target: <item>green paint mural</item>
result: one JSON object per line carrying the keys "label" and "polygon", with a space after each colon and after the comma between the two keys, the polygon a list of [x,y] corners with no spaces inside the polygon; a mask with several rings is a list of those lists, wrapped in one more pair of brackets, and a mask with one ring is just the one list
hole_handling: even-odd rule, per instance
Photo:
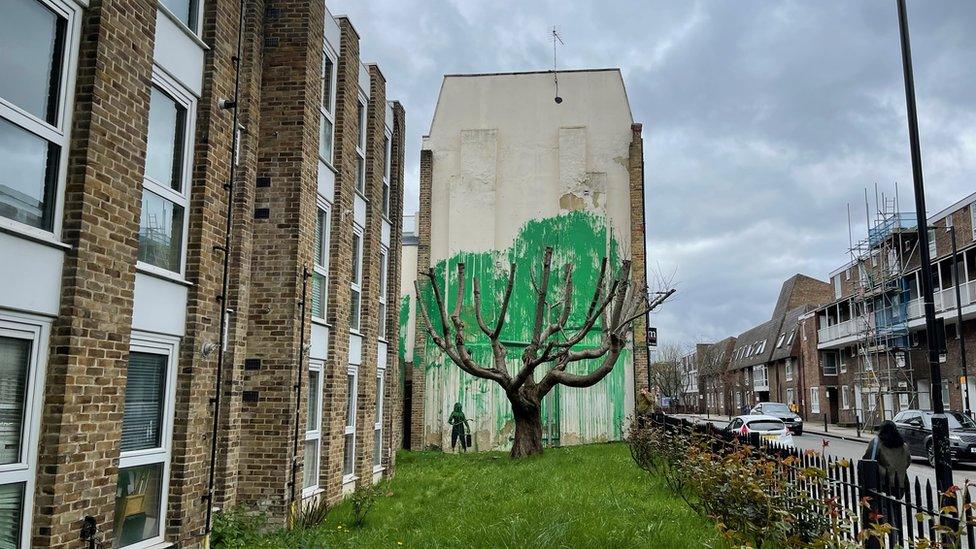
{"label": "green paint mural", "polygon": [[399,311],[398,352],[399,373],[401,386],[401,390],[404,384],[405,376],[407,341],[407,330],[409,321],[411,297],[408,295],[401,296]]}
{"label": "green paint mural", "polygon": [[[465,340],[472,357],[481,364],[491,364],[491,350],[488,340],[476,326],[471,279],[479,278],[483,296],[482,313],[490,324],[495,320],[507,282],[509,265],[514,264],[517,270],[511,301],[501,339],[506,348],[509,370],[514,375],[521,366],[521,354],[531,339],[535,302],[532,280],[540,277],[544,248],[553,247],[553,275],[555,279],[549,290],[553,298],[562,293],[563,265],[573,264],[573,310],[565,330],[572,334],[582,325],[599,273],[602,258],[607,256],[611,270],[616,270],[621,262],[619,246],[605,218],[587,212],[571,212],[559,216],[531,221],[524,225],[509,250],[476,253],[462,252],[437,263],[433,269],[439,285],[444,288],[448,313],[453,308],[457,292],[457,264],[464,261],[467,281],[461,316],[466,326]],[[427,444],[442,446],[447,432],[446,419],[454,403],[459,401],[470,411],[476,449],[504,448],[515,428],[509,403],[501,387],[494,383],[465,374],[428,339],[421,356],[415,355],[414,367],[425,368],[425,428]],[[627,407],[627,370],[632,361],[630,349],[622,353],[614,370],[595,386],[584,389],[558,387],[545,398],[542,420],[548,442],[577,443],[621,438]],[[422,283],[422,297],[437,330],[440,325],[429,283]],[[597,326],[575,348],[599,347],[601,332]],[[569,369],[575,373],[587,373],[598,366],[599,360],[575,362]],[[544,366],[535,372],[538,379],[546,372]],[[423,323],[419,312],[416,322]]]}

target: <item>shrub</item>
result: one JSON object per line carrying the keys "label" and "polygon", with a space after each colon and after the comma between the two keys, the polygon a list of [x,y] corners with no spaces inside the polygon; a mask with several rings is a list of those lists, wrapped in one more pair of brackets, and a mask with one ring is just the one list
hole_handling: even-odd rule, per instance
{"label": "shrub", "polygon": [[367,515],[372,508],[377,498],[377,488],[371,484],[366,485],[362,485],[356,489],[351,498],[353,525],[357,527],[362,526],[365,521]]}
{"label": "shrub", "polygon": [[248,513],[240,509],[231,509],[214,514],[213,527],[211,535],[211,545],[215,547],[238,548],[254,547],[260,544],[263,538],[262,533],[267,523],[266,516],[259,514]]}

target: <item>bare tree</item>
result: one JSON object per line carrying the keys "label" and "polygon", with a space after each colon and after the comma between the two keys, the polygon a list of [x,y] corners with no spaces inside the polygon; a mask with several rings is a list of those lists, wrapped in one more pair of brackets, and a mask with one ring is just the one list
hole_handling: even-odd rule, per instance
{"label": "bare tree", "polygon": [[669,398],[669,404],[680,398],[687,390],[689,385],[682,361],[684,353],[681,347],[674,343],[664,343],[658,352],[658,359],[650,365],[650,385],[657,389],[660,394]]}
{"label": "bare tree", "polygon": [[[492,351],[492,364],[482,365],[473,360],[465,342],[465,324],[460,318],[465,289],[465,264],[457,264],[457,294],[452,313],[448,317],[443,294],[431,269],[425,274],[430,283],[440,323],[438,331],[422,297],[420,284],[415,282],[419,307],[428,337],[463,371],[473,376],[493,381],[503,388],[511,405],[515,422],[515,432],[511,458],[522,457],[542,452],[541,402],[556,385],[581,388],[596,384],[611,372],[626,344],[632,323],[666,300],[674,291],[659,293],[649,302],[646,288],[635,288],[631,280],[631,261],[625,260],[608,288],[607,258],[602,259],[600,271],[584,320],[577,330],[567,333],[566,328],[573,306],[573,264],[566,264],[563,269],[562,290],[558,302],[549,304],[553,249],[547,246],[544,254],[540,281],[531,280],[536,303],[534,318],[511,320],[532,322],[532,336],[521,357],[522,368],[512,377],[506,364],[507,349],[500,339],[516,276],[516,264],[511,264],[503,299],[496,321],[491,326],[482,313],[482,296],[478,277],[473,277],[473,294],[475,314],[480,331],[489,339]],[[601,359],[601,364],[587,374],[569,373],[566,367],[576,361]],[[598,346],[588,348],[579,345],[596,328],[602,336]],[[535,371],[546,364],[545,374],[537,381]]]}
{"label": "bare tree", "polygon": [[696,352],[695,359],[697,364],[698,374],[703,383],[701,389],[705,396],[706,408],[708,404],[709,395],[712,395],[717,387],[722,387],[722,378],[725,372],[725,360],[724,362],[725,349],[722,343],[707,343],[701,342],[696,345]]}

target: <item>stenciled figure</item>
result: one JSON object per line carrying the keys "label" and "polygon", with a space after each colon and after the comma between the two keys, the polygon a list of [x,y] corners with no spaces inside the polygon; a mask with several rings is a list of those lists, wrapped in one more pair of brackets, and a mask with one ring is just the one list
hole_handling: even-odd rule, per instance
{"label": "stenciled figure", "polygon": [[467,439],[466,435],[470,430],[470,426],[463,412],[460,402],[454,404],[454,409],[449,417],[448,422],[452,427],[451,440],[451,444],[452,450],[456,450],[457,443],[460,441],[462,451],[466,452],[467,448]]}

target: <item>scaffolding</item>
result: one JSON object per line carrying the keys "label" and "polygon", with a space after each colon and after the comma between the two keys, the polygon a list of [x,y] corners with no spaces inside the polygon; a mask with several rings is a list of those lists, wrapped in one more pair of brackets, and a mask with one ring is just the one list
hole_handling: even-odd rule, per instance
{"label": "scaffolding", "polygon": [[908,276],[911,271],[908,267],[914,254],[918,253],[917,224],[914,212],[899,212],[896,186],[895,197],[876,196],[876,211],[873,221],[870,216],[868,202],[865,196],[865,211],[868,228],[867,238],[854,243],[852,236],[850,245],[851,269],[857,270],[850,310],[856,344],[847,350],[855,365],[854,408],[856,417],[864,426],[873,427],[901,410],[918,407],[910,351],[911,341],[908,328],[911,287]]}

